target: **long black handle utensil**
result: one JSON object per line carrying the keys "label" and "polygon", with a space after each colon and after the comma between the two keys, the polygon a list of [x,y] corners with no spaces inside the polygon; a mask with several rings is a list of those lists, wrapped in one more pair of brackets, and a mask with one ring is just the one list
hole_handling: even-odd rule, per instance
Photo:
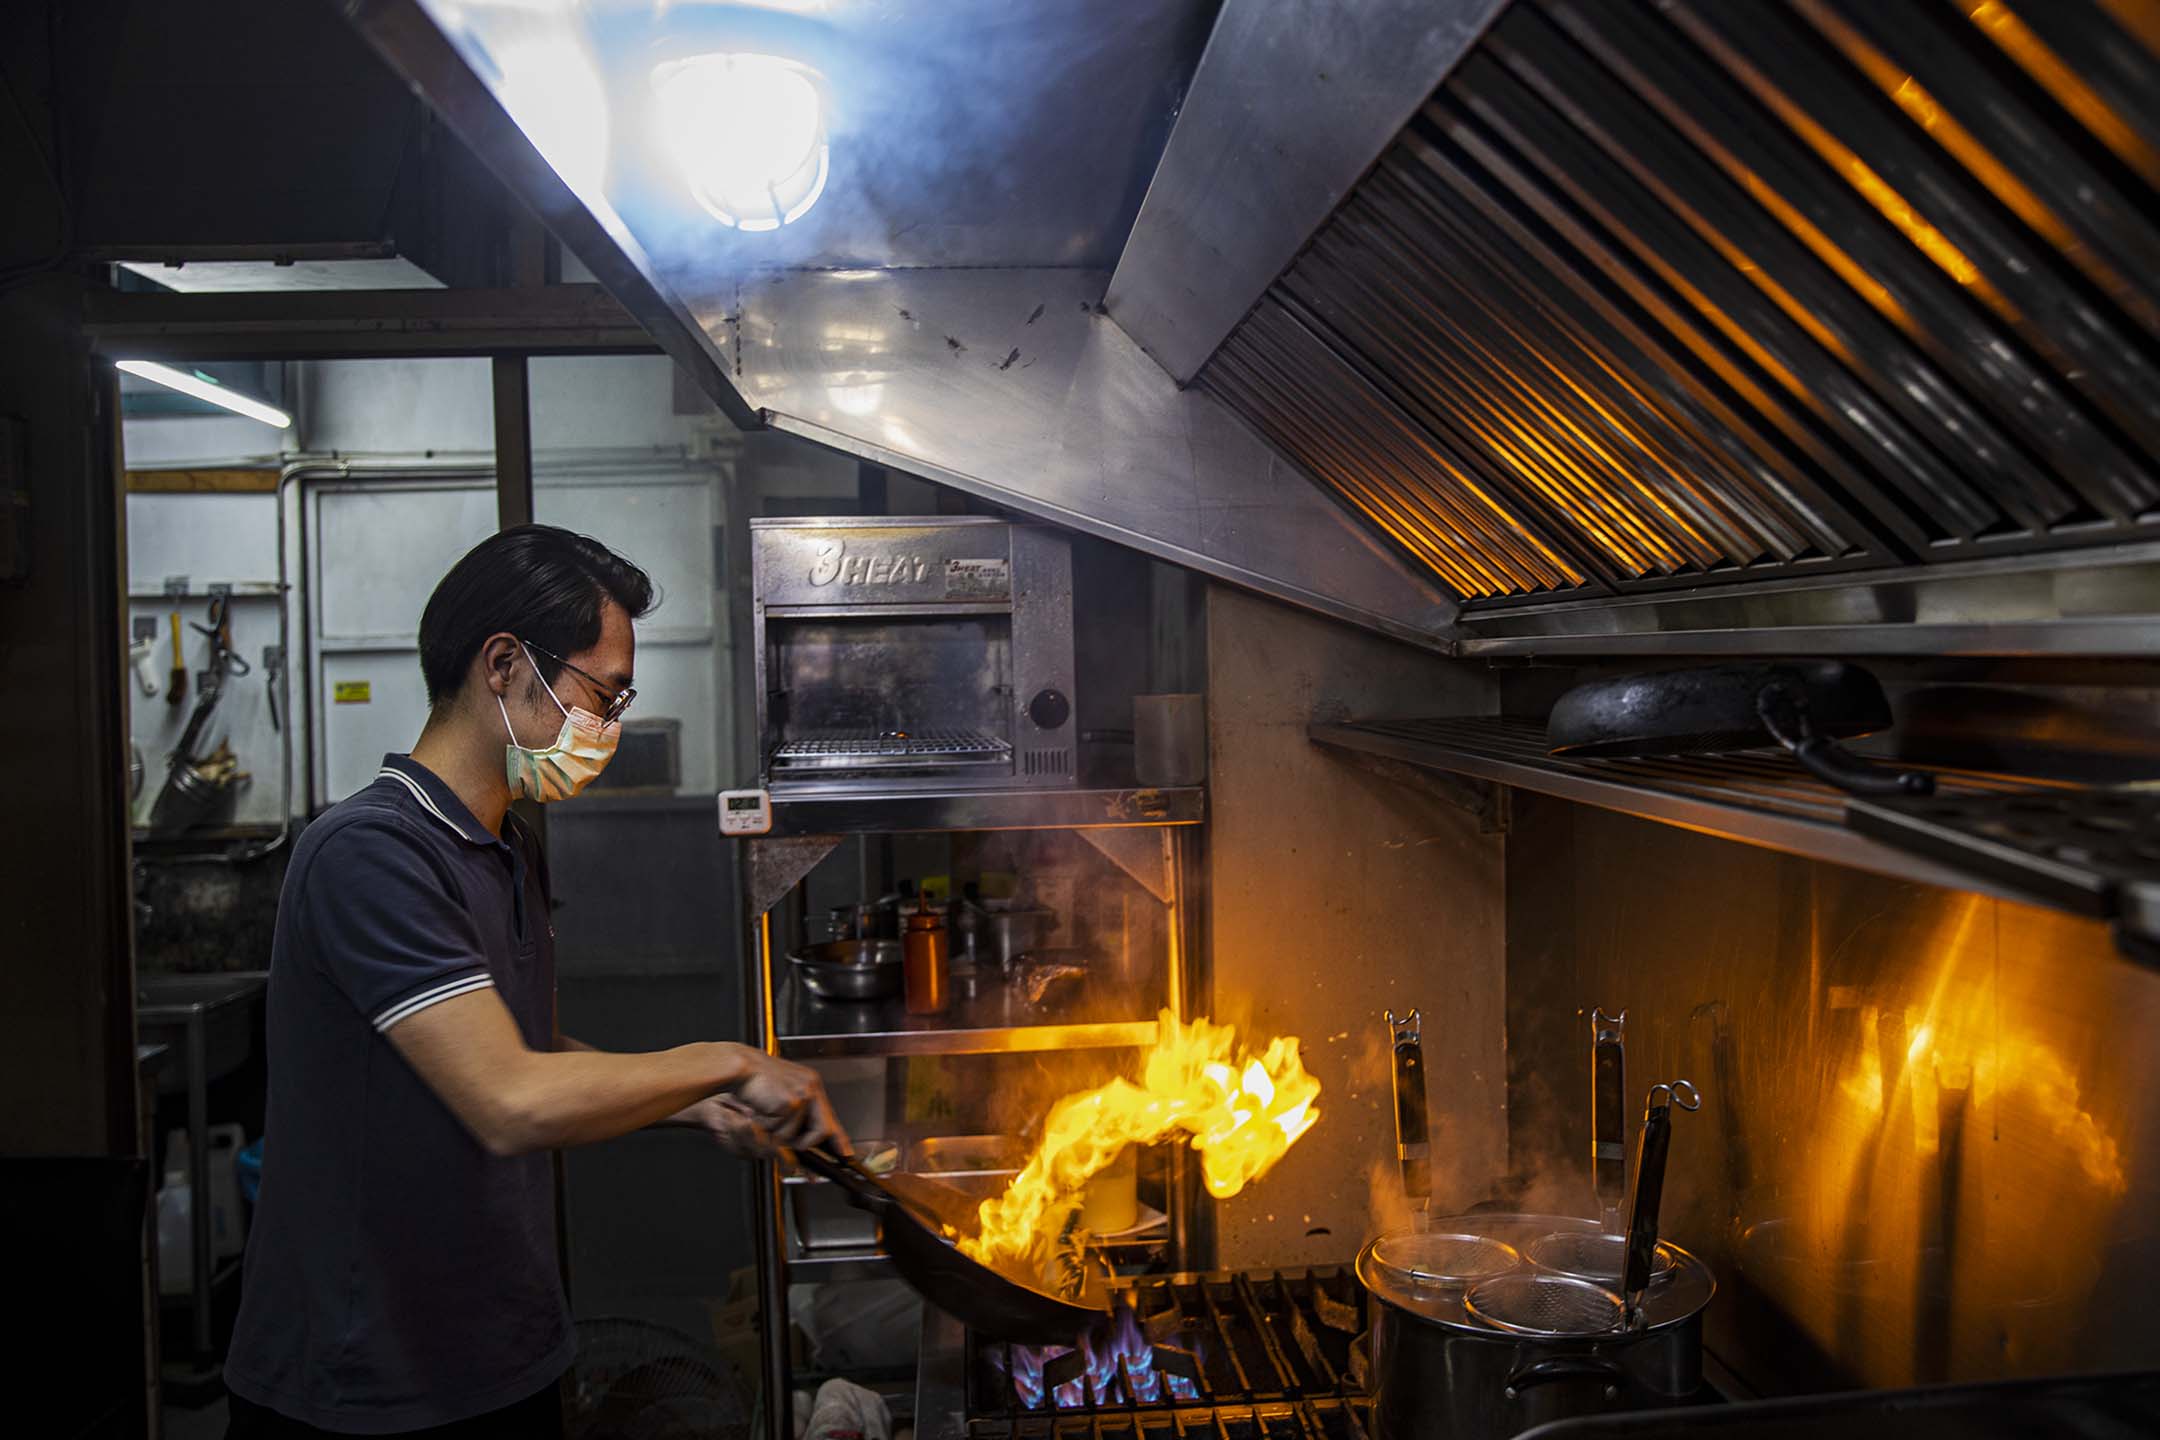
{"label": "long black handle utensil", "polygon": [[1591,1013],[1592,1062],[1591,1067],[1591,1155],[1594,1194],[1601,1224],[1609,1233],[1618,1230],[1627,1199],[1626,1105],[1624,1048],[1625,1010],[1611,1016],[1595,1007]]}
{"label": "long black handle utensil", "polygon": [[1621,1296],[1624,1308],[1623,1327],[1632,1330],[1642,1324],[1642,1303],[1654,1274],[1662,1193],[1669,1149],[1672,1107],[1676,1104],[1689,1112],[1699,1109],[1701,1101],[1696,1088],[1686,1079],[1651,1087],[1638,1139],[1632,1194],[1630,1200]]}
{"label": "long black handle utensil", "polygon": [[1399,1019],[1392,1010],[1383,1011],[1391,1031],[1398,1164],[1406,1197],[1421,1215],[1429,1208],[1431,1192],[1431,1168],[1426,1093],[1423,1067],[1420,1011],[1413,1009]]}

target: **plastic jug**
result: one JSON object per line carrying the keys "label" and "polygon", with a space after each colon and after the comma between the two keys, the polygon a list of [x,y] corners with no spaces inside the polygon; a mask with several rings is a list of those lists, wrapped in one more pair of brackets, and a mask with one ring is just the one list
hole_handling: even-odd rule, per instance
{"label": "plastic jug", "polygon": [[190,1179],[190,1149],[185,1131],[174,1131],[168,1139],[166,1167],[156,1198],[156,1216],[160,1293],[168,1295],[186,1294],[192,1289],[192,1201]]}
{"label": "plastic jug", "polygon": [[244,1247],[244,1220],[240,1197],[238,1156],[245,1144],[244,1128],[236,1122],[208,1127],[209,1166],[207,1170],[211,1208],[213,1257],[220,1260],[238,1255]]}
{"label": "plastic jug", "polygon": [[[186,1131],[176,1129],[169,1134],[164,1175],[157,1194],[156,1210],[161,1294],[186,1294],[192,1287],[193,1241],[192,1226],[195,1197],[192,1192],[191,1149]],[[207,1169],[213,1259],[221,1260],[240,1254],[244,1246],[244,1224],[236,1159],[246,1140],[242,1126],[234,1122],[208,1128],[209,1163]]]}

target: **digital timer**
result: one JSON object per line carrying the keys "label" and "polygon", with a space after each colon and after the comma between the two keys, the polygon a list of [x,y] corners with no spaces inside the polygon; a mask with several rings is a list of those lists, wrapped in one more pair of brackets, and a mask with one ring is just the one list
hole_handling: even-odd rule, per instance
{"label": "digital timer", "polygon": [[718,810],[720,829],[723,836],[757,836],[769,833],[772,827],[771,801],[769,792],[763,789],[723,791],[718,798]]}

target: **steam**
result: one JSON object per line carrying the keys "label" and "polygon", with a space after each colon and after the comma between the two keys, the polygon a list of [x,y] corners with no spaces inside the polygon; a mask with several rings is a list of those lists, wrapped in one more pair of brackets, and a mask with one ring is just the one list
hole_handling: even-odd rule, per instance
{"label": "steam", "polygon": [[[1464,1134],[1477,1123],[1458,1098],[1447,1094],[1434,1077],[1447,1071],[1438,1051],[1446,1031],[1438,1016],[1426,1016],[1427,1119],[1432,1197],[1422,1213],[1405,1191],[1396,1153],[1392,1040],[1383,1022],[1367,1026],[1349,1063],[1349,1100],[1364,1098],[1374,1101],[1376,1151],[1365,1167],[1367,1239],[1429,1227],[1430,1221],[1484,1206],[1540,1214],[1596,1217],[1587,1160],[1554,1143],[1537,1143],[1538,1137],[1558,1137],[1561,1098],[1554,1093],[1549,1077],[1535,1073],[1518,1076],[1510,1092],[1510,1122],[1521,1127],[1514,1136],[1509,1160],[1496,1167],[1469,1153]],[[1587,1072],[1582,1075],[1577,1104],[1587,1097]]]}

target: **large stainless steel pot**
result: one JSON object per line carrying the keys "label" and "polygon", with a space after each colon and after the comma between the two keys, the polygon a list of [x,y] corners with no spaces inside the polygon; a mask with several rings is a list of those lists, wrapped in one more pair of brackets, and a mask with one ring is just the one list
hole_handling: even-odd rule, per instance
{"label": "large stainless steel pot", "polygon": [[[1482,1321],[1465,1305],[1465,1290],[1493,1275],[1496,1252],[1484,1248],[1452,1270],[1448,1264],[1405,1265],[1390,1245],[1406,1237],[1387,1237],[1367,1245],[1355,1269],[1371,1300],[1371,1376],[1380,1440],[1499,1440],[1548,1421],[1614,1410],[1649,1408],[1674,1403],[1700,1387],[1701,1316],[1716,1287],[1709,1268],[1677,1246],[1660,1245],[1660,1260],[1671,1264],[1647,1291],[1639,1327],[1586,1336],[1548,1336],[1508,1333]],[[1419,1240],[1460,1235],[1466,1257],[1476,1241],[1505,1246],[1518,1275],[1546,1274],[1523,1255],[1543,1237],[1568,1231],[1599,1232],[1596,1223],[1576,1218],[1519,1214],[1480,1214],[1434,1219]]]}
{"label": "large stainless steel pot", "polygon": [[819,943],[794,952],[788,957],[793,970],[806,988],[821,999],[857,1002],[888,998],[900,992],[903,958],[901,941],[889,939],[850,939]]}
{"label": "large stainless steel pot", "polygon": [[1715,1290],[1711,1272],[1699,1260],[1657,1238],[1673,1108],[1695,1110],[1701,1100],[1685,1080],[1651,1087],[1640,1132],[1623,1233],[1608,1235],[1590,1220],[1534,1215],[1466,1215],[1375,1241],[1360,1254],[1356,1272],[1372,1299],[1371,1358],[1376,1424],[1383,1440],[1418,1440],[1438,1434],[1457,1440],[1500,1440],[1550,1420],[1671,1403],[1690,1394],[1700,1385],[1701,1315]]}

